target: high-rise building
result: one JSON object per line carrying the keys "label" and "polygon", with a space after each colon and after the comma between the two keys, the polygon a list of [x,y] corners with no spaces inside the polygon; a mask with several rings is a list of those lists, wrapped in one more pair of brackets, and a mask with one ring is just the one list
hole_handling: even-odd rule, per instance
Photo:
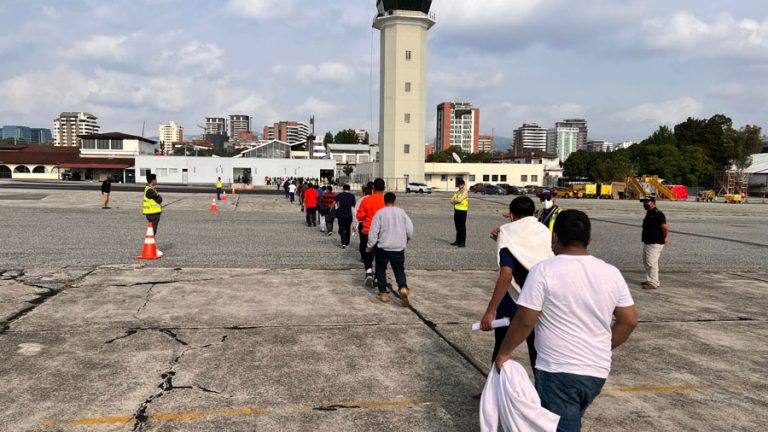
{"label": "high-rise building", "polygon": [[31,128],[31,135],[33,144],[51,144],[53,140],[52,130],[45,128]]}
{"label": "high-rise building", "polygon": [[490,153],[494,152],[494,139],[492,135],[478,135],[478,152],[485,152]]}
{"label": "high-rise building", "polygon": [[584,119],[567,119],[556,123],[555,127],[571,128],[575,128],[579,129],[577,139],[577,150],[586,149],[586,144],[588,140],[588,132],[587,121]]}
{"label": "high-rise building", "polygon": [[617,143],[613,145],[613,151],[619,150],[622,149],[626,149],[638,143],[635,141],[625,141],[623,142]]}
{"label": "high-rise building", "polygon": [[471,103],[463,102],[443,102],[437,106],[436,147],[443,151],[452,146],[460,146],[465,153],[473,153],[478,152],[478,145],[480,125],[480,112],[479,108],[473,107]]}
{"label": "high-rise building", "polygon": [[535,123],[524,123],[522,126],[514,131],[513,149],[516,154],[521,154],[526,150],[538,150],[547,151],[547,129],[544,128]]}
{"label": "high-rise building", "polygon": [[89,113],[83,112],[62,112],[53,122],[53,137],[54,145],[59,146],[79,146],[80,140],[77,136],[95,134],[99,133],[100,127],[97,121],[97,117]]}
{"label": "high-rise building", "polygon": [[609,142],[602,140],[591,140],[586,143],[585,149],[586,151],[595,152],[611,152],[613,149],[613,144]]}
{"label": "high-rise building", "polygon": [[251,132],[251,117],[247,115],[236,114],[229,116],[229,134],[230,138],[236,139],[240,135],[241,137],[243,133]]}
{"label": "high-rise building", "polygon": [[369,142],[369,132],[364,129],[355,129],[355,133],[357,137],[357,142],[360,144]]}
{"label": "high-rise building", "polygon": [[556,126],[556,127],[548,130],[547,139],[547,152],[556,154],[564,163],[571,153],[577,151],[577,147],[579,132],[579,128],[575,127],[568,127]]}
{"label": "high-rise building", "polygon": [[226,118],[220,117],[206,117],[206,135],[227,135],[227,122]]}
{"label": "high-rise building", "polygon": [[13,139],[15,143],[25,143],[27,144],[32,142],[32,132],[30,128],[26,126],[10,125],[4,125],[0,130],[0,139]]}
{"label": "high-rise building", "polygon": [[263,140],[279,140],[291,144],[306,143],[309,132],[309,126],[303,122],[293,121],[281,121],[269,126],[265,126],[263,130]]}
{"label": "high-rise building", "polygon": [[424,182],[424,142],[426,122],[427,46],[427,31],[435,24],[434,15],[430,13],[431,0],[377,0],[377,15],[372,26],[380,31],[380,65],[379,156],[381,176],[389,181],[391,186],[398,188],[396,179]]}
{"label": "high-rise building", "polygon": [[176,124],[173,120],[167,123],[159,126],[158,131],[159,142],[164,154],[168,155],[173,152],[173,144],[182,142],[184,141],[183,130],[183,126]]}

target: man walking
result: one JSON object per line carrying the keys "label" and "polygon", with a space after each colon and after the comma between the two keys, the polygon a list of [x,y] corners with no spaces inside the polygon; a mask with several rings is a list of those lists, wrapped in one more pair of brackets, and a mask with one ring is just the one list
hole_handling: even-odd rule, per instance
{"label": "man walking", "polygon": [[221,180],[221,177],[218,177],[216,184],[216,192],[217,200],[221,200],[221,195],[223,191],[223,184]]}
{"label": "man walking", "polygon": [[373,181],[373,193],[362,200],[357,211],[356,218],[362,223],[362,231],[360,232],[361,252],[365,270],[365,284],[368,288],[373,287],[373,264],[374,256],[373,252],[368,250],[368,238],[372,220],[376,213],[385,206],[384,201],[384,197],[385,183],[383,179],[378,178]]}
{"label": "man walking", "polygon": [[[481,330],[486,331],[492,330],[491,323],[494,319],[514,318],[518,306],[510,295],[510,285],[518,294],[524,285],[530,269],[536,264],[553,257],[551,232],[534,217],[535,205],[532,199],[527,196],[518,196],[509,205],[509,215],[511,222],[500,227],[497,234],[497,259],[500,268],[494,291],[481,321]],[[508,327],[495,328],[495,342],[492,359],[496,358],[502,343],[507,333]],[[535,368],[536,352],[534,344],[534,331],[526,338],[531,368]]]}
{"label": "man walking", "polygon": [[304,202],[305,208],[306,222],[308,227],[312,227],[317,226],[316,214],[318,193],[316,188],[310,183],[304,192]]}
{"label": "man walking", "polygon": [[[156,174],[148,173],[147,176],[147,184],[144,189],[142,213],[146,216],[146,218],[152,225],[154,235],[157,239],[158,228],[162,211],[161,205],[163,200],[162,198],[156,190],[157,183]],[[157,252],[158,256],[162,256],[163,254],[158,248]]]}
{"label": "man walking", "polygon": [[456,182],[459,189],[452,197],[451,202],[454,206],[454,220],[456,232],[456,240],[450,245],[462,248],[466,246],[466,224],[468,208],[468,193],[464,179],[457,179]]}
{"label": "man walking", "polygon": [[643,243],[643,262],[645,270],[646,281],[641,286],[645,289],[652,290],[660,287],[659,272],[659,260],[663,249],[667,242],[668,229],[665,216],[656,206],[656,202],[655,197],[640,199],[646,212],[643,222],[641,239]]}
{"label": "man walking", "polygon": [[331,186],[326,186],[324,192],[321,197],[321,206],[323,213],[322,219],[325,223],[325,229],[328,233],[328,237],[333,235],[333,227],[336,214],[335,203],[336,205],[336,197]]}
{"label": "man walking", "polygon": [[109,201],[111,190],[111,185],[112,181],[110,177],[107,177],[102,183],[101,187],[103,206],[102,204],[102,209],[110,209],[109,205]]}
{"label": "man walking", "polygon": [[560,207],[556,205],[556,197],[553,197],[549,189],[543,189],[540,194],[540,199],[543,208],[540,213],[538,220],[548,228],[551,232],[558,214],[563,210]]}
{"label": "man walking", "polygon": [[535,368],[535,386],[543,407],[560,416],[557,432],[580,431],[583,414],[602,389],[611,368],[611,351],[627,340],[637,324],[637,313],[627,285],[618,269],[588,254],[587,248],[591,240],[591,225],[587,214],[576,210],[565,210],[558,215],[554,225],[552,240],[555,257],[535,265],[530,272],[518,300],[518,310],[513,319],[496,360],[497,370],[510,358],[514,350],[535,328],[536,334],[535,344],[538,355]]}
{"label": "man walking", "polygon": [[296,187],[295,183],[292,182],[289,186],[289,191],[290,203],[294,203],[296,191]]}
{"label": "man walking", "polygon": [[351,231],[351,227],[353,220],[353,212],[356,202],[355,196],[350,191],[350,184],[345,184],[342,189],[343,189],[342,193],[336,195],[335,201],[336,211],[339,227],[340,244],[343,249],[347,248],[350,244]]}
{"label": "man walking", "polygon": [[376,276],[379,292],[378,297],[381,302],[388,302],[387,281],[386,269],[389,262],[392,266],[402,304],[406,308],[409,304],[409,293],[404,266],[405,258],[405,249],[413,234],[413,223],[404,210],[395,206],[396,197],[394,193],[389,192],[383,196],[385,207],[376,212],[372,220],[369,231],[366,251],[372,253],[375,247],[376,267]]}

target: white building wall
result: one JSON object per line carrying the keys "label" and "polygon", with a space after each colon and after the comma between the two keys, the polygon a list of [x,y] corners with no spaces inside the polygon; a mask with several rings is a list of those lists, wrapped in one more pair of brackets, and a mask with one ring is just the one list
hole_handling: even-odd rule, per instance
{"label": "white building wall", "polygon": [[430,187],[442,190],[455,190],[455,178],[462,178],[469,186],[479,183],[488,183],[495,184],[504,183],[517,186],[532,185],[542,186],[544,179],[544,164],[514,164],[452,163],[425,163],[425,181]]}

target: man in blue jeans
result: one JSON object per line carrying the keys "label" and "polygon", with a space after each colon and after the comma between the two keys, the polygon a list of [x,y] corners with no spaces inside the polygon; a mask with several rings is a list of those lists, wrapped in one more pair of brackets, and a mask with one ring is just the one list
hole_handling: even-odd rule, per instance
{"label": "man in blue jeans", "polygon": [[521,344],[535,327],[536,336],[535,343],[537,354],[535,373],[535,386],[543,407],[559,415],[558,432],[580,431],[582,415],[600,392],[610,371],[612,350],[624,343],[637,325],[637,313],[627,285],[618,269],[588,254],[587,247],[591,241],[591,225],[587,214],[576,210],[567,210],[560,213],[554,223],[552,241],[555,256],[532,267],[517,302],[518,308],[496,359],[498,369],[510,358],[514,349]]}
{"label": "man in blue jeans", "polygon": [[371,253],[375,249],[376,277],[379,291],[378,297],[380,301],[385,302],[389,301],[386,271],[387,263],[391,264],[398,287],[402,305],[405,307],[409,305],[409,291],[407,284],[404,266],[405,258],[405,249],[413,234],[413,225],[411,220],[401,208],[395,206],[396,196],[391,192],[384,195],[384,207],[376,212],[371,223],[368,235],[367,252]]}

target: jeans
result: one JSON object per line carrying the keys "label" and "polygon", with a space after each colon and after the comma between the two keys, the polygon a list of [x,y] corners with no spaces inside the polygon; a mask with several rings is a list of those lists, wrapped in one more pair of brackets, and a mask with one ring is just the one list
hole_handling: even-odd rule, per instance
{"label": "jeans", "polygon": [[466,241],[466,229],[467,211],[463,210],[454,210],[454,220],[456,232],[456,243],[460,245],[465,245]]}
{"label": "jeans", "polygon": [[643,262],[645,269],[646,281],[657,287],[660,287],[659,274],[659,261],[661,253],[665,245],[657,244],[644,244],[643,249]]}
{"label": "jeans", "polygon": [[306,218],[307,226],[316,226],[317,222],[316,217],[316,208],[314,207],[307,207],[306,210]]}
{"label": "jeans", "polygon": [[[508,318],[511,320],[514,316],[518,308],[516,304],[509,294],[507,292],[503,298],[496,311],[495,319]],[[493,354],[491,362],[495,361],[508,330],[508,326],[494,329],[495,337],[495,342]],[[534,331],[533,330],[526,340],[531,367],[535,372],[535,365],[537,354],[534,343],[535,339]]]}
{"label": "jeans", "polygon": [[161,215],[161,213],[157,213],[155,214],[151,214],[145,215],[148,221],[152,224],[154,236],[157,236],[157,233]]}
{"label": "jeans", "polygon": [[376,265],[376,276],[379,292],[387,293],[387,277],[386,272],[387,264],[390,263],[399,289],[402,288],[407,288],[407,284],[404,265],[405,259],[405,251],[388,251],[378,248],[375,249]]}
{"label": "jeans", "polygon": [[339,226],[338,230],[341,240],[341,244],[344,245],[349,246],[350,242],[352,218],[339,218],[338,221]]}
{"label": "jeans", "polygon": [[539,370],[535,370],[535,388],[541,400],[542,407],[546,408],[561,417],[556,432],[579,432],[581,428],[581,419],[587,408],[601,391],[606,379],[566,373],[552,373]]}
{"label": "jeans", "polygon": [[321,212],[319,218],[319,223],[321,228],[321,232],[325,232],[326,230],[326,218]]}
{"label": "jeans", "polygon": [[219,200],[221,199],[222,189],[223,188],[217,188],[216,191],[216,199]]}
{"label": "jeans", "polygon": [[291,192],[289,192],[290,202],[293,203],[294,203],[295,197],[295,193]]}
{"label": "jeans", "polygon": [[368,234],[362,232],[362,227],[359,231],[360,235],[360,250],[361,258],[364,264],[365,271],[371,270],[373,267],[374,254],[366,251],[368,239]]}

